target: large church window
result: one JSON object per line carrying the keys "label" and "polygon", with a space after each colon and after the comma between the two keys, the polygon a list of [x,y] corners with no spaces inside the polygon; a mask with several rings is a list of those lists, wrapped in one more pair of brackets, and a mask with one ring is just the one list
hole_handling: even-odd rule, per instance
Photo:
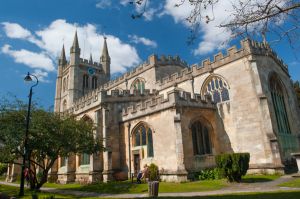
{"label": "large church window", "polygon": [[191,127],[192,132],[192,136],[193,146],[194,155],[198,155],[211,154],[212,152],[211,148],[211,144],[209,135],[209,131],[207,127],[208,126],[203,125],[200,121],[197,121],[193,123]]}
{"label": "large church window", "polygon": [[134,140],[133,139],[133,144],[135,147],[138,146],[147,146],[147,151],[148,157],[153,157],[154,155],[153,148],[153,144],[152,131],[148,126],[143,123],[143,124],[138,125],[134,130],[133,132],[133,136]]}
{"label": "large church window", "polygon": [[275,112],[279,133],[284,134],[289,134],[291,133],[289,123],[285,105],[283,89],[278,79],[274,74],[270,79],[270,88],[272,99],[273,104]]}
{"label": "large church window", "polygon": [[97,77],[93,77],[92,80],[92,89],[96,89],[97,87]]}
{"label": "large church window", "polygon": [[[80,156],[80,165],[86,165],[90,164],[90,155],[86,153],[82,153]],[[81,119],[84,121],[88,123],[93,124],[93,121],[90,117],[86,116],[85,116]]]}
{"label": "large church window", "polygon": [[131,88],[129,89],[133,90],[137,90],[141,93],[143,93],[145,88],[145,81],[139,78],[137,79],[131,84]]}
{"label": "large church window", "polygon": [[213,76],[212,78],[211,76],[204,86],[202,92],[203,95],[210,95],[212,99],[215,103],[224,102],[222,101],[227,101],[230,99],[229,96],[229,88],[227,83],[221,78],[217,76]]}

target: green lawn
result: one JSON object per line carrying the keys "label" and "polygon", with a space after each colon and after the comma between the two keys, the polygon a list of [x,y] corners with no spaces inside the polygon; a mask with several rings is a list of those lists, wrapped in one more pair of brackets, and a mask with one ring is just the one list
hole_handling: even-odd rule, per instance
{"label": "green lawn", "polygon": [[[10,196],[13,196],[18,197],[19,189],[19,187],[10,186],[4,185],[0,185],[0,193],[4,193]],[[67,196],[55,194],[45,193],[36,193],[39,197],[40,198],[50,197],[51,196],[55,196],[56,199],[59,198],[77,198],[73,196]],[[21,198],[24,199],[30,199],[32,198],[32,194],[35,194],[35,192],[32,192],[26,189],[25,190],[25,196]]]}
{"label": "green lawn", "polygon": [[[72,190],[92,192],[117,194],[124,193],[146,193],[148,189],[148,185],[146,183],[142,184],[131,183],[130,181],[121,182],[99,183],[86,185],[72,184],[60,185],[51,183],[47,183],[44,187],[50,187],[54,188]],[[228,186],[228,183],[226,183],[226,180],[208,180],[206,181],[200,181],[181,183],[176,183],[160,182],[159,189],[159,193],[174,192],[191,192],[206,191],[217,190]]]}
{"label": "green lawn", "polygon": [[291,181],[280,184],[277,186],[284,187],[291,187],[300,188],[300,178],[295,178],[297,179],[291,180]]}
{"label": "green lawn", "polygon": [[[221,195],[209,196],[205,196],[189,197],[192,199],[284,199],[299,199],[300,197],[300,192],[298,191],[283,191],[281,192],[277,192],[263,193],[259,192],[253,193],[245,193],[233,194]],[[9,194],[9,196],[17,196],[19,188],[15,187],[3,185],[0,185],[0,192],[3,192]],[[40,193],[38,194],[40,199],[44,199],[47,197],[51,196],[55,196],[55,199],[63,198],[66,199],[76,199],[79,197],[71,196],[66,196],[55,194]],[[21,199],[31,199],[31,194],[32,193],[27,190],[26,191],[26,195]],[[159,197],[162,198],[170,198],[174,199],[185,198],[183,197]],[[80,197],[83,199],[96,199],[96,197]]]}

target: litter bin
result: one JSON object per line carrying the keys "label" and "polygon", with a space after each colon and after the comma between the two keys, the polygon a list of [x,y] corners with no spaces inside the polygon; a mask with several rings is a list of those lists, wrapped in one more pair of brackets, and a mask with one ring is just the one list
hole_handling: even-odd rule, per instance
{"label": "litter bin", "polygon": [[158,197],[159,185],[159,181],[151,181],[149,182],[148,183],[148,189],[149,197]]}

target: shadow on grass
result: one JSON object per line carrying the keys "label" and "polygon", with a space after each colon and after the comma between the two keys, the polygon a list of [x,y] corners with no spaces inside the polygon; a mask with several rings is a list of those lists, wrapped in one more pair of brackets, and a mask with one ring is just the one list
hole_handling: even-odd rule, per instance
{"label": "shadow on grass", "polygon": [[[113,194],[132,193],[147,193],[148,191],[148,185],[146,184],[137,184],[129,182],[111,182],[107,183],[98,183],[86,185],[83,185],[79,187],[70,188],[72,187],[65,188],[67,190],[72,190],[89,192],[93,192],[109,194]],[[64,188],[60,188],[63,189],[65,189]]]}
{"label": "shadow on grass", "polygon": [[258,178],[260,177],[252,178],[251,177],[249,178],[242,179],[242,183],[254,183],[265,182],[269,182],[274,180],[272,179],[262,177]]}
{"label": "shadow on grass", "polygon": [[300,197],[300,192],[274,192],[270,193],[253,193],[235,194],[225,195],[207,196],[188,197],[159,197],[160,199],[167,198],[172,198],[177,199],[181,198],[202,199],[299,199]]}

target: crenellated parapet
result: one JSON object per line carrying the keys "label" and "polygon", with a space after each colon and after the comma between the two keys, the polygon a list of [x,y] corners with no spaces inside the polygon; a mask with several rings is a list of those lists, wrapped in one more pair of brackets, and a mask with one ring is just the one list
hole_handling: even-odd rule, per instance
{"label": "crenellated parapet", "polygon": [[161,89],[172,86],[179,83],[200,75],[207,73],[212,73],[216,69],[227,64],[235,61],[249,55],[254,55],[271,56],[281,67],[284,71],[288,72],[287,65],[283,63],[282,59],[280,59],[274,51],[270,48],[268,44],[261,43],[257,42],[247,39],[240,41],[241,45],[239,49],[235,46],[228,48],[225,55],[221,52],[218,53],[213,56],[213,61],[209,58],[205,59],[201,63],[192,65],[190,68],[185,68],[180,71],[173,74],[165,77],[155,83],[161,88]]}
{"label": "crenellated parapet", "polygon": [[100,68],[103,66],[98,62],[93,62],[93,61],[81,58],[79,59],[80,63],[79,61],[80,64],[88,65]]}
{"label": "crenellated parapet", "polygon": [[152,55],[148,57],[148,58],[145,62],[132,69],[132,70],[127,72],[115,79],[108,82],[101,87],[103,89],[109,89],[127,81],[127,79],[129,79],[139,75],[140,74],[153,67],[159,66],[172,65],[180,66],[184,68],[187,68],[188,66],[186,62],[179,58],[181,57],[177,56],[173,56],[175,57],[169,56],[164,56],[164,55],[159,58],[155,55]]}
{"label": "crenellated parapet", "polygon": [[210,109],[216,109],[216,104],[212,102],[210,96],[205,96],[205,98],[204,98],[197,94],[192,99],[190,93],[174,89],[174,90],[168,92],[166,98],[162,95],[158,95],[141,102],[135,104],[130,106],[123,109],[122,114],[123,121],[151,114],[160,111],[171,108],[180,107],[194,107]]}
{"label": "crenellated parapet", "polygon": [[111,94],[107,94],[107,91],[102,89],[96,89],[75,101],[72,106],[68,111],[70,113],[76,114],[77,113],[87,110],[91,108],[95,108],[98,105],[117,102],[124,102],[122,103],[130,102],[134,102],[144,100],[152,97],[157,95],[157,92],[154,88],[153,90],[145,89],[142,93],[137,90],[132,91],[128,90],[124,90],[121,92],[118,90],[113,90],[112,89]]}

